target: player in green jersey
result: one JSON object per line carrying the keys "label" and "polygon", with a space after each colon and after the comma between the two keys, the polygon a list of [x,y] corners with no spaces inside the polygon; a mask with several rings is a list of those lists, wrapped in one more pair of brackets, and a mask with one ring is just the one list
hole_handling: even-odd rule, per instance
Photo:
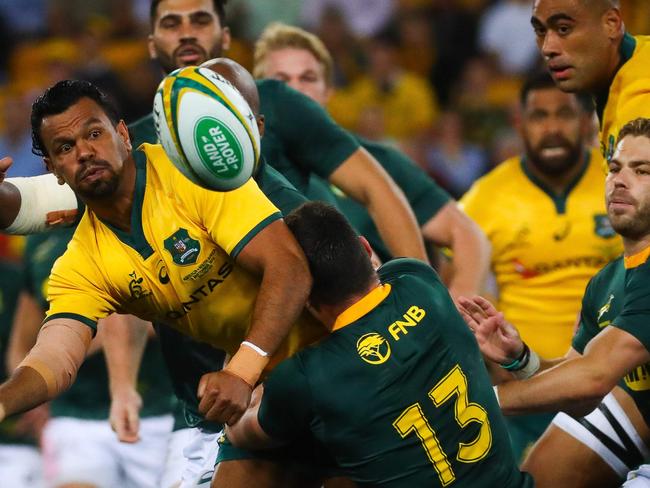
{"label": "player in green jersey", "polygon": [[[457,207],[457,203],[408,157],[393,147],[355,137],[356,141],[373,155],[404,192],[414,212],[425,240],[450,249],[453,254],[452,263],[453,273],[449,281],[449,288],[452,295],[465,294],[481,288],[483,279],[487,272],[489,257],[489,244],[480,229]],[[281,24],[272,24],[261,35],[256,44],[254,75],[258,78],[279,80],[308,96],[324,107],[332,93],[332,59],[323,43],[314,35],[299,28]],[[376,227],[365,208],[339,191],[331,192],[328,183],[316,175],[312,175],[307,193],[309,199],[331,201],[337,205],[359,233],[368,239],[373,249],[382,261],[390,260],[391,255],[378,233]]]}
{"label": "player in green jersey", "polygon": [[314,283],[307,305],[332,334],[280,364],[256,393],[261,396],[236,425],[227,426],[226,433],[235,445],[248,448],[272,447],[311,437],[333,458],[333,470],[352,479],[358,486],[387,487],[441,486],[506,487],[533,486],[529,476],[519,472],[509,446],[506,430],[477,346],[440,279],[430,266],[412,259],[396,259],[385,264],[376,272],[371,265],[369,244],[356,234],[339,212],[327,204],[310,201],[285,218],[307,256]]}
{"label": "player in green jersey", "polygon": [[[596,487],[619,486],[623,475],[650,457],[650,382],[648,376],[650,341],[647,325],[650,312],[650,271],[648,258],[650,254],[650,119],[635,119],[624,126],[619,135],[615,153],[610,161],[606,185],[606,204],[612,226],[623,237],[624,257],[609,264],[592,279],[585,292],[578,330],[573,341],[573,348],[562,358],[540,362],[490,304],[478,297],[460,302],[466,309],[466,319],[477,335],[484,355],[508,368],[521,370],[519,377],[526,378],[540,369],[542,373],[525,380],[510,381],[497,386],[502,409],[508,414],[561,410],[574,415],[589,415],[576,421],[561,412],[533,450],[524,465],[534,475],[540,487]],[[628,482],[632,486],[644,482],[637,478]]]}
{"label": "player in green jersey", "polygon": [[[40,452],[37,447],[40,430],[47,415],[47,409],[42,406],[19,417],[0,421],[0,472],[3,485],[19,488],[43,487],[42,471],[43,464]],[[19,266],[0,257],[0,381],[4,381],[7,377],[5,365],[9,362],[8,351],[16,307],[19,298],[20,286],[24,280],[24,274]]]}

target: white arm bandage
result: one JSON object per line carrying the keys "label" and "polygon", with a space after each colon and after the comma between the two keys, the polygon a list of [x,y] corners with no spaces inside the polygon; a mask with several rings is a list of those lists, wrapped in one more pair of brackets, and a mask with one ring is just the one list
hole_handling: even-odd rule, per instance
{"label": "white arm bandage", "polygon": [[13,222],[3,232],[10,234],[26,235],[43,232],[53,228],[47,224],[49,214],[53,212],[76,211],[78,207],[77,198],[68,185],[59,185],[53,173],[34,177],[14,178],[7,178],[5,181],[15,186],[21,194],[21,204],[18,214]]}

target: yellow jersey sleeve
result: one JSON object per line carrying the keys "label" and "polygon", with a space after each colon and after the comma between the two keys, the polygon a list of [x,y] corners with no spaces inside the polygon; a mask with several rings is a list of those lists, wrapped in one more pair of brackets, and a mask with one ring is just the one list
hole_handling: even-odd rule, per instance
{"label": "yellow jersey sleeve", "polygon": [[190,213],[190,218],[209,233],[214,242],[235,259],[239,253],[255,235],[272,222],[281,218],[282,214],[267,198],[252,178],[239,188],[228,192],[211,191],[194,184],[175,168],[160,145],[143,144],[143,148],[150,164],[154,165],[158,174],[165,174],[163,185],[168,186],[167,191],[173,191]]}
{"label": "yellow jersey sleeve", "polygon": [[48,295],[49,309],[46,315],[45,322],[58,318],[67,318],[77,320],[96,330],[97,321],[116,311],[115,302],[101,286],[105,281],[94,264],[88,261],[86,255],[78,250],[73,240],[68,249],[56,262],[51,272],[48,285]]}

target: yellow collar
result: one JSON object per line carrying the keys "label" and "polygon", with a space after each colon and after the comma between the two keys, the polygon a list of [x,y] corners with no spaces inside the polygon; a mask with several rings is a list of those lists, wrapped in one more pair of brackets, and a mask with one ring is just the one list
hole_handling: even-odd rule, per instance
{"label": "yellow collar", "polygon": [[650,245],[641,251],[635,254],[630,256],[624,257],[624,265],[626,269],[630,269],[635,268],[643,264],[647,261],[650,256]]}
{"label": "yellow collar", "polygon": [[332,329],[333,332],[346,326],[364,316],[376,307],[387,297],[391,290],[391,284],[381,284],[345,310],[338,316]]}

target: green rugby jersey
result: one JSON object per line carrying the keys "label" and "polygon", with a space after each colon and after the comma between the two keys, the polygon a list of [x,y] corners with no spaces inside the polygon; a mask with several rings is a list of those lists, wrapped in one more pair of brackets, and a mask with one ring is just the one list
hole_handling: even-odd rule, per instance
{"label": "green rugby jersey", "polygon": [[[6,360],[6,356],[18,298],[24,277],[22,269],[17,265],[0,259],[0,382],[4,382],[7,378]],[[13,416],[0,422],[0,445],[14,444],[36,444],[36,440],[19,434],[15,430],[19,416]]]}
{"label": "green rugby jersey", "polygon": [[330,336],[280,364],[267,379],[259,414],[260,425],[271,436],[288,442],[310,432],[334,459],[336,467],[360,486],[401,488],[443,486],[503,488],[533,486],[532,479],[518,470],[510,448],[505,426],[475,339],[458,313],[445,287],[430,267],[413,259],[396,259],[380,268],[381,285],[340,315]]}
{"label": "green rugby jersey", "polygon": [[[110,401],[108,373],[104,355],[100,352],[87,357],[79,370],[74,384],[65,392],[52,401],[50,407],[51,415],[55,417],[62,416],[96,420],[107,419],[109,415]],[[63,254],[74,232],[75,228],[63,228],[48,233],[28,236],[25,251],[26,289],[36,300],[44,311],[47,309],[47,283],[51,269],[57,258]],[[142,359],[142,364],[138,378],[137,388],[142,397],[143,405],[140,415],[145,417],[169,414],[172,410],[174,400],[168,376],[164,369],[160,348],[155,341],[149,341]]]}
{"label": "green rugby jersey", "polygon": [[[444,190],[420,168],[404,154],[392,147],[358,138],[360,143],[382,166],[404,193],[411,207],[420,226],[424,225],[439,212],[441,208],[453,198]],[[344,214],[356,230],[368,240],[376,253],[384,262],[393,257],[384,243],[370,215],[364,206],[339,191],[334,191],[337,206]],[[323,200],[322,195],[312,194],[313,188],[319,187],[311,181],[307,195],[309,199]]]}

